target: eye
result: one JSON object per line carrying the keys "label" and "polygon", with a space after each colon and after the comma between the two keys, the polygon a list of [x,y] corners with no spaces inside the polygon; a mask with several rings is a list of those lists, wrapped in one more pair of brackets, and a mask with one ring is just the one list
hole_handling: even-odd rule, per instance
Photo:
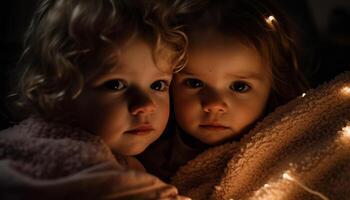
{"label": "eye", "polygon": [[234,83],[230,85],[230,89],[236,92],[243,93],[247,92],[252,88],[245,82],[241,81],[238,81],[234,82]]}
{"label": "eye", "polygon": [[186,79],[185,82],[186,85],[191,88],[196,88],[203,87],[204,83],[203,85],[203,82],[197,79],[189,78],[190,79]]}
{"label": "eye", "polygon": [[108,81],[103,84],[103,87],[109,90],[119,91],[125,89],[127,87],[127,83],[125,81],[118,79],[114,80],[112,80]]}
{"label": "eye", "polygon": [[154,90],[161,91],[167,91],[169,86],[168,82],[163,80],[160,80],[156,81],[151,84],[151,88]]}

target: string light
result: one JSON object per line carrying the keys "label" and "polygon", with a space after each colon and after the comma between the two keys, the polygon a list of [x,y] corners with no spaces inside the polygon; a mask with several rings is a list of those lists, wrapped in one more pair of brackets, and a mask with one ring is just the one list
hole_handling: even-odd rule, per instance
{"label": "string light", "polygon": [[276,30],[275,27],[275,22],[277,22],[276,18],[272,15],[271,15],[267,17],[266,16],[265,20],[268,25],[274,30]]}
{"label": "string light", "polygon": [[350,95],[350,87],[348,86],[346,86],[342,88],[341,91],[344,95]]}
{"label": "string light", "polygon": [[328,198],[319,192],[313,190],[308,187],[302,183],[300,182],[289,174],[288,170],[287,172],[286,172],[281,176],[285,179],[295,183],[306,191],[321,198],[323,200],[329,200]]}
{"label": "string light", "polygon": [[292,181],[294,180],[289,174],[288,172],[285,172],[282,177],[285,179]]}
{"label": "string light", "polygon": [[349,138],[350,138],[350,125],[343,128],[343,135]]}
{"label": "string light", "polygon": [[340,134],[341,134],[340,136],[340,140],[344,143],[348,144],[350,140],[350,125],[346,126],[342,129],[342,130]]}
{"label": "string light", "polygon": [[274,16],[272,15],[270,15],[270,16],[266,18],[266,22],[270,24],[272,24],[274,20],[275,21],[276,20]]}

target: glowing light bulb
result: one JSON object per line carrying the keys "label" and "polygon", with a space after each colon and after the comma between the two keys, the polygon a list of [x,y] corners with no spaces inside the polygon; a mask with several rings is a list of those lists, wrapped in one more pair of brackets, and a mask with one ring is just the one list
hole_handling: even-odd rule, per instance
{"label": "glowing light bulb", "polygon": [[350,140],[350,125],[343,128],[343,135],[349,138]]}
{"label": "glowing light bulb", "polygon": [[340,141],[345,144],[349,144],[350,140],[350,125],[346,126],[340,131]]}
{"label": "glowing light bulb", "polygon": [[277,21],[275,17],[273,15],[269,15],[271,16],[265,17],[265,20],[268,25],[271,29],[275,31],[276,29],[275,25]]}
{"label": "glowing light bulb", "polygon": [[346,95],[350,95],[350,87],[348,86],[346,86],[341,89],[342,94]]}
{"label": "glowing light bulb", "polygon": [[301,97],[305,97],[306,95],[306,93],[302,93]]}
{"label": "glowing light bulb", "polygon": [[292,181],[294,180],[289,174],[288,170],[287,172],[284,173],[282,177],[285,179]]}
{"label": "glowing light bulb", "polygon": [[270,24],[272,24],[272,22],[276,20],[274,16],[272,15],[270,15],[267,19],[266,17],[266,22]]}

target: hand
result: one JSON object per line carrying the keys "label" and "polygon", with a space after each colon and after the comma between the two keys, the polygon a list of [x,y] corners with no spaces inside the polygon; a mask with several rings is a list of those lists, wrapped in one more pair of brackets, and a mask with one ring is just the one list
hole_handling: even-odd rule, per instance
{"label": "hand", "polygon": [[167,200],[191,200],[191,198],[179,195],[178,196],[178,191],[175,186],[169,185],[165,185],[165,186],[153,191],[147,194],[150,195],[145,199]]}

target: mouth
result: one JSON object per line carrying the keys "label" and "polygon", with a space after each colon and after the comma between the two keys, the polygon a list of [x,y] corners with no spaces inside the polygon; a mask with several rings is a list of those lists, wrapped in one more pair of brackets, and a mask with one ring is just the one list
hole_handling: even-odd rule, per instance
{"label": "mouth", "polygon": [[138,135],[146,135],[152,132],[153,130],[154,132],[154,128],[151,125],[147,124],[143,124],[145,125],[140,125],[135,128],[128,130],[124,132],[125,134]]}
{"label": "mouth", "polygon": [[205,124],[200,124],[199,127],[206,130],[217,131],[221,131],[230,129],[230,128],[221,124],[217,123],[203,123]]}

